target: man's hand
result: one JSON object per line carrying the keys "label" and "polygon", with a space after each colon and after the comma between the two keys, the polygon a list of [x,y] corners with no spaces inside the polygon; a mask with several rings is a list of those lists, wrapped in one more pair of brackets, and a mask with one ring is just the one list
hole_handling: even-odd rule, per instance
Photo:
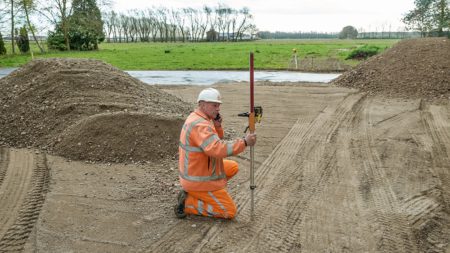
{"label": "man's hand", "polygon": [[250,134],[247,134],[244,138],[247,145],[248,146],[254,146],[256,142],[256,134],[252,133],[254,134],[248,133]]}

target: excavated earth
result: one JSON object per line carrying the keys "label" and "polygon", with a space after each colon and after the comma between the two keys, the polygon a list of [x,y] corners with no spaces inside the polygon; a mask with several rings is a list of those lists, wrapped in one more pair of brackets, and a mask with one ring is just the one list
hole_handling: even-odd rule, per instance
{"label": "excavated earth", "polygon": [[162,157],[173,156],[177,151],[177,135],[185,117],[193,107],[175,97],[152,86],[147,85],[119,70],[100,61],[73,59],[48,59],[33,61],[0,80],[0,127],[2,131],[0,139],[1,143],[16,147],[35,147],[65,157],[78,160],[116,162],[156,161]]}
{"label": "excavated earth", "polygon": [[385,51],[383,54],[377,55],[360,64],[352,70],[348,71],[333,81],[335,85],[346,87],[355,88],[373,94],[380,94],[391,97],[420,98],[434,99],[439,98],[447,99],[450,95],[450,44],[448,39],[442,38],[426,38],[418,40],[416,39],[405,40],[401,41],[393,47]]}
{"label": "excavated earth", "polygon": [[[98,61],[53,59],[33,62],[0,80],[0,141],[0,252],[437,252],[450,253],[450,83],[448,57],[450,40],[438,38],[401,41],[385,53],[370,59],[343,75],[331,85],[308,83],[257,83],[255,102],[264,108],[263,120],[257,126],[258,142],[255,148],[255,212],[250,214],[249,171],[249,150],[231,159],[238,161],[240,171],[228,184],[228,189],[238,205],[238,216],[232,222],[194,216],[181,220],[174,217],[172,207],[179,189],[176,148],[180,126],[184,118],[193,107],[201,86],[146,86],[117,69]],[[223,97],[222,113],[228,138],[242,136],[247,122],[236,114],[248,110],[248,83],[216,84]]]}

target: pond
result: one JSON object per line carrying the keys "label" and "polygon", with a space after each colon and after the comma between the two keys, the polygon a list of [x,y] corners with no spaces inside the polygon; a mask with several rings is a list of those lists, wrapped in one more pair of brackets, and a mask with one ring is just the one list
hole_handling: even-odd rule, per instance
{"label": "pond", "polygon": [[[223,83],[243,81],[249,81],[249,71],[125,71],[132,76],[148,84],[175,85],[210,85],[216,83]],[[314,82],[327,83],[340,75],[336,73],[311,73],[282,71],[255,71],[254,77],[256,81],[287,82]],[[0,70],[0,78],[7,75],[12,72],[16,68],[4,68]]]}

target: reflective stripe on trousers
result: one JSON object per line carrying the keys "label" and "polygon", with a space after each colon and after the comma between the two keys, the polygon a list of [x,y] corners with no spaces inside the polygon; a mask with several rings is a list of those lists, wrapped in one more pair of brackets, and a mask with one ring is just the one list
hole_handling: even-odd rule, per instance
{"label": "reflective stripe on trousers", "polygon": [[[185,212],[188,214],[192,214],[212,217],[230,219],[234,218],[237,212],[237,208],[232,198],[228,193],[226,189],[220,189],[220,190],[208,192],[202,191],[192,191],[188,192],[187,197],[185,203]],[[234,161],[228,160],[224,160],[224,167],[225,173],[228,179],[232,178],[238,171],[238,164]]]}
{"label": "reflective stripe on trousers", "polygon": [[185,213],[190,214],[205,216],[220,218],[231,219],[235,217],[237,209],[235,204],[232,198],[228,193],[226,189],[216,190],[218,191],[208,192],[188,192],[185,204]]}

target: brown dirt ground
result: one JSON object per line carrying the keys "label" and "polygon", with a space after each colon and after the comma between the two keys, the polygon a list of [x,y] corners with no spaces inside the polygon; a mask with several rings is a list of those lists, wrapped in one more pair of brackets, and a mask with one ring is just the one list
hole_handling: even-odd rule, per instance
{"label": "brown dirt ground", "polygon": [[[202,86],[159,86],[140,98],[139,92],[148,92],[139,85],[134,95],[124,94],[125,90],[111,92],[122,101],[119,110],[101,111],[99,104],[116,105],[112,102],[98,103],[111,96],[96,97],[81,105],[88,111],[71,108],[79,113],[66,117],[35,110],[46,104],[41,96],[23,96],[36,82],[28,81],[34,75],[25,72],[23,78],[28,88],[0,79],[9,92],[0,91],[2,142],[9,145],[0,148],[0,251],[49,252],[446,252],[450,252],[450,105],[445,92],[436,96],[403,94],[373,92],[342,87],[302,83],[257,83],[255,101],[264,107],[263,122],[257,126],[258,141],[255,151],[256,174],[255,215],[250,215],[249,181],[249,151],[233,158],[240,163],[240,173],[229,182],[228,189],[238,205],[238,217],[232,222],[192,216],[182,220],[175,219],[171,209],[178,189],[177,160],[167,144],[171,142],[178,122],[191,109]],[[248,110],[248,83],[214,85],[225,97],[221,112],[228,137],[241,136],[247,122],[236,114]],[[132,161],[140,161],[128,147],[144,147],[146,142],[159,143],[165,152],[152,155],[157,161],[148,160],[144,163],[129,163],[129,155],[133,154]],[[106,140],[111,146],[94,151],[103,162],[121,156],[126,163],[75,161],[55,154],[59,150],[65,154],[83,155]],[[105,88],[76,95],[77,101],[101,94]],[[67,107],[71,92],[58,92],[65,102],[54,104],[56,108]],[[169,135],[137,142],[139,138],[157,133],[163,128]],[[115,75],[126,75],[100,63],[110,74],[108,78],[116,79]],[[21,147],[43,145],[53,153]],[[122,152],[122,156],[103,154],[108,159],[101,158],[101,152]],[[146,105],[131,109],[136,99]],[[40,118],[51,122],[34,127]],[[163,102],[155,103],[155,97],[164,97]],[[58,88],[47,89],[46,97]],[[76,147],[61,145],[65,141]],[[21,119],[25,114],[32,119]]]}

